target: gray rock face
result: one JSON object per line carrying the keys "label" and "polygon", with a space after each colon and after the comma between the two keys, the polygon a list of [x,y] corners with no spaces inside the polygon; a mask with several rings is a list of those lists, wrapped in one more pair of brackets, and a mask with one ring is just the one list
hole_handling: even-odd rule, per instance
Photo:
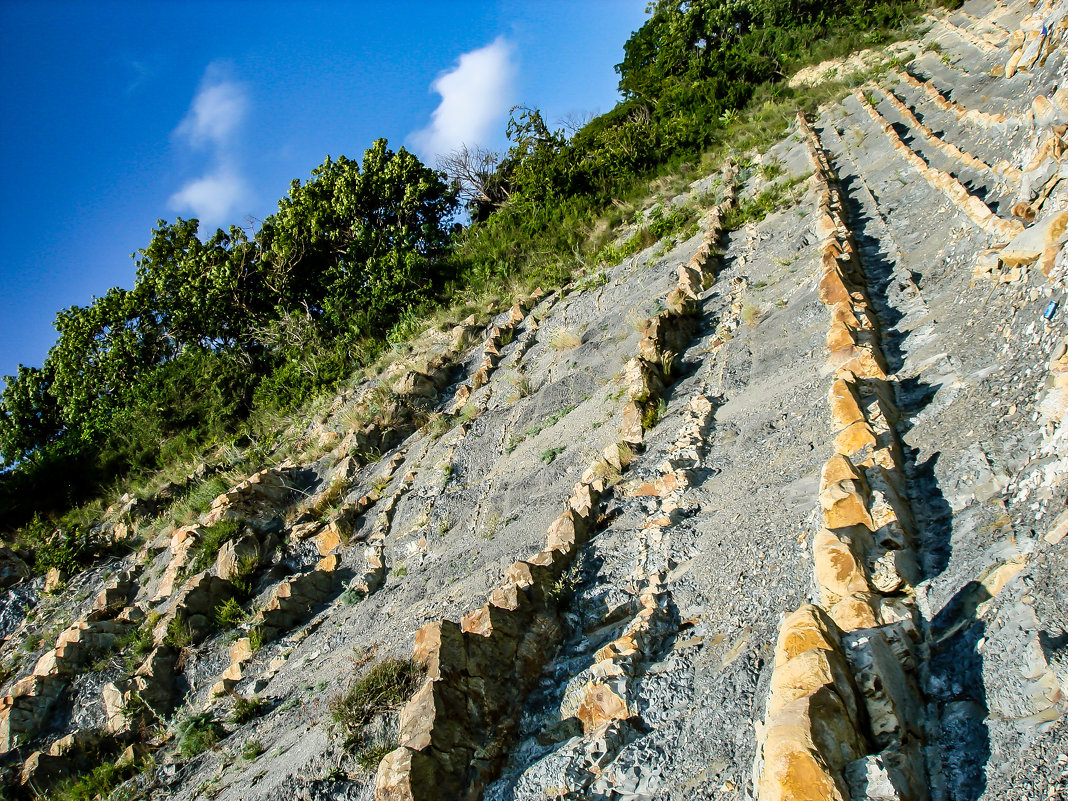
{"label": "gray rock face", "polygon": [[[299,431],[286,457],[248,467],[202,519],[177,520],[132,555],[70,578],[61,598],[40,597],[19,559],[0,552],[0,657],[15,669],[0,688],[1,763],[38,775],[63,735],[107,729],[131,737],[168,729],[170,715],[207,712],[224,724],[218,747],[181,761],[165,743],[154,775],[143,780],[160,799],[524,799],[770,799],[801,797],[879,801],[985,801],[1068,796],[1068,540],[1064,517],[1068,495],[1068,371],[1063,310],[1042,317],[1050,300],[1064,304],[1066,257],[1056,219],[1068,206],[1058,125],[1068,119],[1063,30],[1049,23],[1056,48],[1040,42],[1034,20],[1062,9],[971,0],[925,34],[948,58],[915,44],[916,58],[858,97],[847,94],[758,158],[783,169],[726,174],[743,199],[790,180],[785,207],[709,242],[718,214],[701,205],[702,231],[687,241],[663,241],[603,271],[428,332],[385,373],[362,381]],[[414,656],[422,669],[415,695],[392,700],[346,749],[339,723],[355,683],[386,658]],[[143,629],[156,640],[128,666],[120,653],[83,653],[70,623],[107,617],[109,638]],[[189,576],[189,560],[210,524],[233,519],[241,525],[204,572]],[[663,203],[683,206],[728,196],[723,174],[709,175]],[[257,718],[233,723],[234,693],[266,701]],[[110,514],[133,534],[146,524],[128,498]],[[78,654],[80,675],[30,675]]]}

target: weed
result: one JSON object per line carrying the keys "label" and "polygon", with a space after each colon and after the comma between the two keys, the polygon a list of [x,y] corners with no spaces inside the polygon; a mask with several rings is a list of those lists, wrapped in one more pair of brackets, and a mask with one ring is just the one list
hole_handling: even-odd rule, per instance
{"label": "weed", "polygon": [[761,317],[761,311],[759,306],[750,302],[744,302],[740,310],[740,318],[743,323],[748,326],[753,326],[757,324]]}
{"label": "weed", "polygon": [[513,381],[514,391],[511,401],[515,401],[530,396],[534,390],[533,384],[530,378],[525,375],[520,375]]}
{"label": "weed", "polygon": [[765,181],[770,181],[782,174],[784,171],[783,165],[779,161],[775,160],[764,164],[760,168],[760,172]]}
{"label": "weed", "polygon": [[192,574],[198,573],[206,569],[214,563],[222,546],[236,535],[240,528],[239,521],[224,519],[205,529],[191,547],[192,557],[190,561],[188,571]]}
{"label": "weed", "polygon": [[380,740],[372,743],[360,749],[355,755],[356,761],[361,768],[366,771],[375,771],[382,760],[390,752],[396,747],[396,743],[386,740]]}
{"label": "weed", "polygon": [[234,693],[234,705],[231,716],[231,721],[236,724],[241,725],[261,716],[266,712],[266,702],[255,695],[247,697]]}
{"label": "weed", "polygon": [[141,763],[136,761],[124,763],[103,761],[99,765],[87,773],[65,779],[56,786],[47,797],[53,801],[92,801],[111,797],[116,788],[128,779],[150,767],[151,762]]}
{"label": "weed", "polygon": [[401,565],[396,567],[392,572],[392,575],[397,578],[401,578],[408,575],[408,570],[406,566]]}
{"label": "weed", "polygon": [[252,578],[259,564],[258,558],[255,555],[249,554],[240,558],[233,574],[230,580],[236,591],[240,597],[245,598],[249,597],[252,593]]}
{"label": "weed", "polygon": [[575,407],[574,405],[569,405],[546,417],[544,421],[540,423],[532,425],[525,430],[524,435],[527,437],[533,437],[540,433],[541,431],[554,425],[565,416],[571,412]]}
{"label": "weed", "polygon": [[431,439],[439,439],[453,427],[454,421],[452,417],[443,413],[435,412],[429,416],[424,426],[424,430]]}
{"label": "weed", "polygon": [[566,450],[565,446],[548,447],[541,453],[539,457],[542,462],[547,465],[553,462],[557,456]]}
{"label": "weed", "polygon": [[650,430],[656,426],[667,410],[667,404],[665,399],[660,398],[655,404],[651,402],[647,403],[643,409],[642,416],[642,426],[644,430]]}
{"label": "weed", "polygon": [[734,230],[747,224],[760,222],[769,214],[794,203],[797,199],[795,189],[812,175],[808,173],[785,181],[774,183],[757,196],[744,198],[724,216],[723,223],[725,230]]}
{"label": "weed", "polygon": [[251,629],[248,633],[250,651],[254,653],[258,652],[266,643],[265,635],[261,627],[257,626]]}
{"label": "weed", "polygon": [[662,357],[661,364],[661,370],[665,380],[670,381],[674,370],[676,354],[672,353],[667,353]]}
{"label": "weed", "polygon": [[363,599],[364,593],[358,590],[349,588],[341,594],[340,599],[344,605],[351,606],[356,604]]}
{"label": "weed", "polygon": [[177,650],[181,650],[189,647],[192,643],[192,629],[180,613],[169,621],[166,628],[166,633],[163,640],[164,644],[169,646]]}
{"label": "weed", "polygon": [[581,338],[568,328],[561,327],[556,329],[550,334],[549,341],[550,347],[554,350],[559,351],[568,350],[576,348],[582,344]]}
{"label": "weed", "polygon": [[345,494],[348,484],[344,478],[339,476],[334,478],[324,490],[311,498],[305,510],[313,517],[324,521],[327,512],[337,506]]}
{"label": "weed", "polygon": [[235,598],[230,598],[216,606],[214,613],[214,619],[218,628],[225,630],[234,628],[248,621],[249,617]]}
{"label": "weed", "polygon": [[499,513],[495,513],[487,519],[484,527],[479,535],[481,539],[492,540],[498,532],[501,522]]}
{"label": "weed", "polygon": [[345,749],[351,751],[364,742],[364,730],[377,716],[395,709],[415,691],[420,679],[420,672],[413,660],[387,659],[375,665],[343,694],[334,697],[329,703],[332,733],[341,739]]}
{"label": "weed", "polygon": [[265,752],[266,749],[260,741],[256,739],[248,739],[242,750],[242,757],[247,761],[253,761]]}
{"label": "weed", "polygon": [[197,714],[188,715],[177,724],[178,734],[178,751],[183,758],[190,759],[217,745],[225,735],[223,728],[212,716],[210,710]]}
{"label": "weed", "polygon": [[563,606],[568,603],[578,585],[581,583],[584,566],[584,559],[581,552],[578,557],[572,564],[557,580],[549,589],[547,593],[548,600],[554,605]]}

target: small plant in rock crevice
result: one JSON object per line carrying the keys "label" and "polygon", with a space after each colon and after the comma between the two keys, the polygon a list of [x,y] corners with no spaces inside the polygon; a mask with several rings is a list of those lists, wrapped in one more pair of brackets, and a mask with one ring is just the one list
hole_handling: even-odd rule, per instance
{"label": "small plant in rock crevice", "polygon": [[331,731],[342,743],[345,750],[352,752],[366,744],[366,729],[376,717],[395,710],[411,696],[419,685],[421,673],[413,660],[387,659],[375,665],[343,693],[336,696],[329,702]]}
{"label": "small plant in rock crevice", "polygon": [[237,520],[227,520],[219,521],[208,528],[204,529],[200,537],[191,547],[191,556],[187,573],[195,574],[206,569],[214,563],[222,546],[228,541],[236,536],[242,526]]}
{"label": "small plant in rock crevice", "polygon": [[192,643],[192,631],[188,623],[181,614],[177,615],[168,622],[163,642],[167,645],[179,651],[189,647]]}
{"label": "small plant in rock crevice", "polygon": [[242,750],[242,757],[247,761],[253,761],[265,752],[266,749],[260,741],[256,739],[248,739]]}
{"label": "small plant in rock crevice", "polygon": [[576,348],[583,343],[581,338],[568,328],[558,328],[551,333],[549,339],[549,344],[552,349],[557,351],[568,350]]}
{"label": "small plant in rock crevice", "polygon": [[177,724],[178,734],[178,751],[183,758],[190,759],[216,746],[226,734],[223,728],[213,717],[210,711],[189,715],[184,718]]}
{"label": "small plant in rock crevice", "polygon": [[541,453],[539,457],[542,462],[547,465],[552,463],[555,459],[555,458],[566,450],[565,446],[548,447]]}
{"label": "small plant in rock crevice", "polygon": [[250,616],[243,610],[241,606],[235,598],[230,598],[216,606],[214,616],[214,620],[217,627],[224,630],[232,629],[248,621]]}
{"label": "small plant in rock crevice", "polygon": [[236,724],[240,725],[263,715],[266,711],[266,702],[255,695],[247,697],[233,692],[234,704],[231,714],[231,721]]}

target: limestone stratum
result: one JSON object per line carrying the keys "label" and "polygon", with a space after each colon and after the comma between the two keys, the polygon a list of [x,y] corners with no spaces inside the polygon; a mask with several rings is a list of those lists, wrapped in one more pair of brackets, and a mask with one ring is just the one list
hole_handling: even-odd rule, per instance
{"label": "limestone stratum", "polygon": [[[930,12],[911,38],[807,69],[798,86],[831,88],[819,108],[794,111],[771,146],[729,148],[681,181],[655,181],[633,224],[616,229],[606,257],[562,281],[519,286],[419,333],[236,467],[220,457],[150,496],[123,495],[94,524],[110,549],[78,570],[35,575],[33,554],[0,547],[0,798],[60,797],[106,762],[114,799],[546,800],[978,801],[1068,798],[1068,332],[1064,326],[1068,251],[1068,0],[967,0],[960,9]],[[679,209],[697,223],[659,236],[655,223]],[[205,486],[213,489],[198,507],[187,500]]]}

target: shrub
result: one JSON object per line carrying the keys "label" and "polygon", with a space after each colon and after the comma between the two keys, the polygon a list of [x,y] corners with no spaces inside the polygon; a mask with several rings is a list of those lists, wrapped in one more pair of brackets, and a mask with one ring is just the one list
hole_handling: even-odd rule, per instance
{"label": "shrub", "polygon": [[191,546],[192,556],[189,563],[189,572],[195,574],[206,569],[214,563],[223,544],[233,538],[239,531],[241,524],[235,520],[225,519],[217,522],[204,530],[200,538]]}
{"label": "shrub", "polygon": [[540,455],[540,460],[547,465],[554,461],[557,456],[566,450],[566,446],[547,447]]}
{"label": "shrub", "polygon": [[249,619],[249,615],[243,610],[241,606],[235,598],[230,598],[221,603],[215,608],[214,617],[216,625],[221,629],[232,629],[244,623]]}
{"label": "shrub", "polygon": [[234,693],[234,705],[231,716],[231,721],[236,724],[240,725],[263,715],[266,710],[266,702],[255,695],[247,697]]}
{"label": "shrub", "polygon": [[167,645],[177,650],[181,650],[188,647],[192,644],[192,630],[182,615],[177,615],[168,622],[163,642]]}
{"label": "shrub", "polygon": [[87,773],[65,779],[56,786],[48,797],[52,801],[95,801],[109,797],[118,786],[147,767],[148,763],[131,762],[122,764],[105,761]]}
{"label": "shrub", "polygon": [[419,683],[420,672],[413,660],[387,659],[375,665],[343,694],[331,699],[330,710],[333,732],[340,737],[346,750],[350,751],[363,742],[366,728],[377,716],[396,708],[413,694]]}
{"label": "shrub", "polygon": [[225,735],[223,728],[212,716],[211,711],[189,715],[181,720],[178,724],[178,749],[181,756],[186,759],[190,759],[217,745]]}
{"label": "shrub", "polygon": [[248,739],[242,750],[242,756],[245,760],[250,761],[254,760],[264,753],[266,749],[260,741],[256,739]]}

